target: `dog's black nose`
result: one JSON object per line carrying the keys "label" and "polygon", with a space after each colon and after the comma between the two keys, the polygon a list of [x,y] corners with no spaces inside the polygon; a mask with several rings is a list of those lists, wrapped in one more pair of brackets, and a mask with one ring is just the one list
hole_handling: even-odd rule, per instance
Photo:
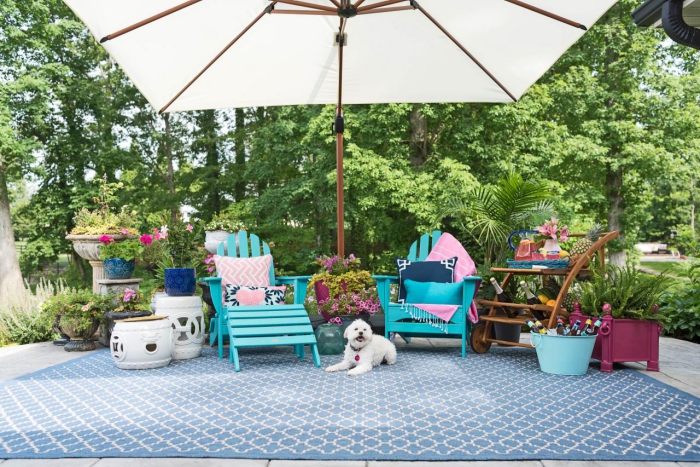
{"label": "dog's black nose", "polygon": [[363,334],[364,333],[360,331],[358,334],[360,335],[358,336],[362,336]]}

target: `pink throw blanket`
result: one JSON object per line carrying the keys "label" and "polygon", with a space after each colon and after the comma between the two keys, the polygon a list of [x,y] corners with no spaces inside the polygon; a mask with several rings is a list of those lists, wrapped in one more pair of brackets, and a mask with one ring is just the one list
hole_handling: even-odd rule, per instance
{"label": "pink throw blanket", "polygon": [[[461,282],[464,277],[471,276],[476,274],[476,265],[462,245],[455,237],[448,233],[443,233],[436,243],[426,259],[429,261],[437,261],[454,257],[458,258],[454,271],[454,282]],[[422,310],[441,318],[449,314],[448,322],[458,307],[456,307],[450,313],[444,309],[447,305],[420,305]],[[469,311],[469,319],[475,324],[479,319],[476,304],[472,301]],[[474,296],[479,288],[480,282],[476,286]]]}

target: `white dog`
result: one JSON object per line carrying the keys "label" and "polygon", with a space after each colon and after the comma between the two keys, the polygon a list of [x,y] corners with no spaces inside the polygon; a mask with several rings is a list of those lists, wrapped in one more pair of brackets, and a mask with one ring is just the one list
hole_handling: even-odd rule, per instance
{"label": "white dog", "polygon": [[374,335],[369,324],[364,320],[358,319],[345,329],[344,337],[348,339],[344,354],[344,359],[339,363],[326,368],[326,372],[332,372],[346,370],[352,368],[347,374],[351,376],[359,375],[370,371],[373,367],[385,362],[390,365],[396,364],[396,349],[393,343],[392,343],[384,337],[379,335]]}

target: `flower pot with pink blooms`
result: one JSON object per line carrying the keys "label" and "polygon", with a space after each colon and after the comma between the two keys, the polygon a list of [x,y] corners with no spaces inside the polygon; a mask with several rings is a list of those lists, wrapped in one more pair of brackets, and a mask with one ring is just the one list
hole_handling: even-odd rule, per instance
{"label": "flower pot with pink blooms", "polygon": [[[130,238],[120,242],[115,241],[111,235],[102,235],[99,239],[101,244],[99,257],[103,262],[105,278],[114,280],[123,279],[129,279],[133,274],[135,266],[135,260],[142,254],[144,247],[143,239],[132,239]],[[126,235],[137,235],[126,229]]]}
{"label": "flower pot with pink blooms", "polygon": [[152,243],[159,242],[162,251],[158,263],[159,272],[162,276],[165,291],[168,296],[191,296],[195,294],[197,285],[196,270],[202,260],[202,251],[199,245],[200,241],[201,228],[197,223],[183,220],[179,217],[174,220],[170,218],[164,218],[164,222],[160,229],[154,229],[154,234],[151,239]]}
{"label": "flower pot with pink blooms", "polygon": [[313,288],[318,313],[329,323],[336,323],[343,330],[355,319],[365,319],[368,323],[375,313],[382,312],[376,289],[375,283],[368,271],[360,270],[360,259],[351,254],[346,258],[338,256],[321,256],[313,263],[320,267],[319,272],[311,277],[308,287]]}
{"label": "flower pot with pink blooms", "polygon": [[647,363],[647,371],[659,371],[659,337],[664,324],[670,317],[657,306],[659,298],[667,289],[671,279],[663,275],[651,275],[643,273],[632,267],[620,268],[610,265],[604,269],[594,263],[590,267],[591,274],[587,281],[581,281],[578,286],[571,291],[579,305],[569,319],[572,325],[578,320],[582,325],[591,316],[601,316],[601,323],[593,351],[592,358],[599,360],[601,372],[612,372],[614,363],[643,361]]}
{"label": "flower pot with pink blooms", "polygon": [[150,304],[144,302],[141,293],[129,288],[125,288],[123,292],[118,297],[118,302],[119,306],[115,309],[104,313],[105,321],[105,326],[100,329],[106,333],[105,339],[108,343],[116,321],[129,318],[148,316],[152,314],[150,308]]}

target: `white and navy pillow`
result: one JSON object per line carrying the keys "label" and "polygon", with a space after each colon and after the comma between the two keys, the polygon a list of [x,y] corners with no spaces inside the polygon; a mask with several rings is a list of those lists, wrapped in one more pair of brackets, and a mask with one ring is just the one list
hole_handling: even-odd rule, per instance
{"label": "white and navy pillow", "polygon": [[457,262],[457,257],[437,261],[411,261],[407,259],[397,258],[395,260],[398,272],[399,282],[399,290],[398,303],[404,303],[407,295],[406,289],[404,285],[404,280],[408,279],[419,282],[428,282],[451,283],[453,282],[455,266]]}
{"label": "white and navy pillow", "polygon": [[244,286],[227,284],[225,290],[225,296],[224,305],[229,307],[232,306],[248,306],[271,305],[283,305],[285,301],[286,286],[269,287],[261,286]]}

